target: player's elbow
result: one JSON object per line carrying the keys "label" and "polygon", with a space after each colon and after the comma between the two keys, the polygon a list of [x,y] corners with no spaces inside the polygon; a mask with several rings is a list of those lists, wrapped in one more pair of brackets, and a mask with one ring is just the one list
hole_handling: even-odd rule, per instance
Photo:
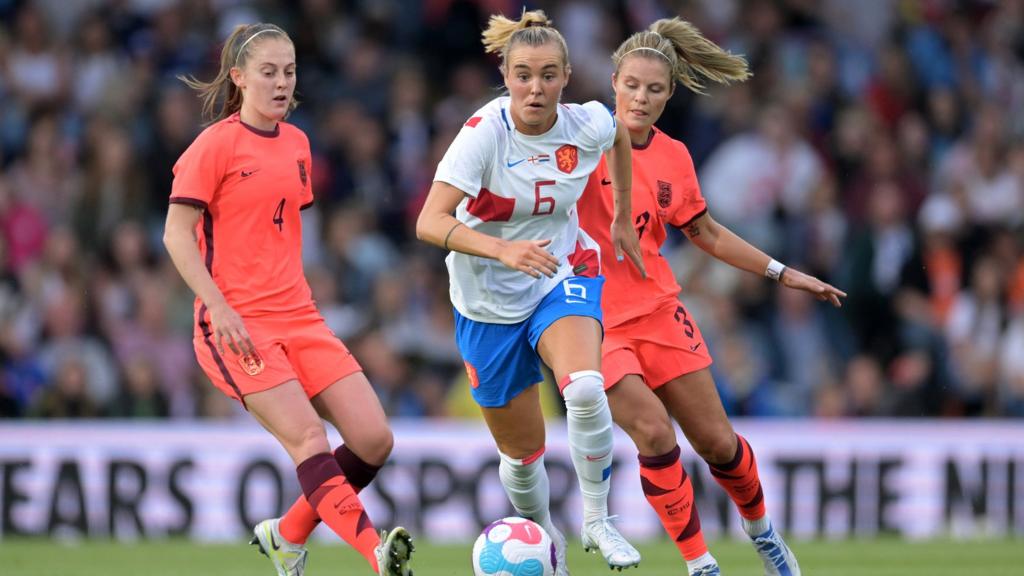
{"label": "player's elbow", "polygon": [[436,243],[435,235],[430,232],[432,228],[431,223],[434,219],[430,213],[424,211],[419,214],[416,222],[415,233],[418,240],[429,243]]}
{"label": "player's elbow", "polygon": [[421,241],[427,241],[427,234],[426,227],[424,221],[424,213],[421,212],[418,217],[415,226],[415,234],[417,239]]}

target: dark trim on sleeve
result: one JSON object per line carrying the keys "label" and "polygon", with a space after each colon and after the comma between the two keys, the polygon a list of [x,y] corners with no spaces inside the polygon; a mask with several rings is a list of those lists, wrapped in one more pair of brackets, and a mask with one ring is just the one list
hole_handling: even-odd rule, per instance
{"label": "dark trim on sleeve", "polygon": [[300,211],[306,210],[314,205],[314,201],[311,201],[301,206],[300,207]]}
{"label": "dark trim on sleeve", "polygon": [[704,209],[681,225],[676,228],[682,230],[698,219],[708,213],[708,209],[706,206]]}
{"label": "dark trim on sleeve", "polygon": [[204,210],[208,210],[208,206],[207,202],[198,199],[185,197],[172,197],[169,199],[169,203],[174,204],[181,204],[188,205],[200,208]]}

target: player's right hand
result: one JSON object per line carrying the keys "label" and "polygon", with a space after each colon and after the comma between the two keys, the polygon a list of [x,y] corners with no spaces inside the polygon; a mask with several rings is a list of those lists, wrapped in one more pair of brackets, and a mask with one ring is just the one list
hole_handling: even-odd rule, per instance
{"label": "player's right hand", "polygon": [[536,278],[540,278],[542,273],[552,278],[557,272],[559,265],[558,260],[550,253],[544,247],[550,244],[552,240],[519,240],[515,241],[508,241],[501,249],[498,254],[498,260],[510,268],[526,273]]}
{"label": "player's right hand", "polygon": [[220,354],[224,355],[225,343],[233,353],[239,355],[249,355],[256,351],[255,347],[240,315],[225,303],[209,307],[211,322],[215,338],[215,342]]}

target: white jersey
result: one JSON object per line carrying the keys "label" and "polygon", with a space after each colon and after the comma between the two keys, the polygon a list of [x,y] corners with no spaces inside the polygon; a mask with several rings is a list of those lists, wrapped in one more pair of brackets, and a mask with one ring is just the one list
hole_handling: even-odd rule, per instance
{"label": "white jersey", "polygon": [[552,240],[546,248],[558,259],[560,265],[556,276],[536,279],[523,272],[509,268],[497,260],[453,252],[446,259],[450,280],[450,294],[453,305],[464,317],[481,322],[511,324],[527,319],[545,296],[561,281],[574,274],[596,275],[597,270],[583,270],[587,266],[599,266],[592,258],[581,264],[582,251],[598,250],[597,244],[580,229],[575,205],[604,152],[612,147],[616,133],[614,117],[604,105],[595,101],[584,104],[558,105],[555,125],[544,134],[536,136],[523,135],[516,130],[510,114],[508,97],[499,97],[482,107],[467,121],[440,162],[434,179],[454,186],[468,195],[457,207],[456,218],[474,230],[506,240]]}

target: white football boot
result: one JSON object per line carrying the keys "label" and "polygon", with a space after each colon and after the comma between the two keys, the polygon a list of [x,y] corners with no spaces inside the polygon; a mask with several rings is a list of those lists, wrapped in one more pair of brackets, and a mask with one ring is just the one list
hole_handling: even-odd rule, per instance
{"label": "white football boot", "polygon": [[[765,576],[801,576],[801,572],[795,556],[771,524],[764,533],[754,536],[750,536],[754,546],[761,558],[765,569]],[[747,520],[743,519],[744,528],[748,524]]]}
{"label": "white football boot", "polygon": [[588,552],[599,550],[604,557],[610,568],[619,570],[640,565],[641,554],[630,544],[624,538],[613,525],[612,521],[617,516],[610,516],[584,524],[582,529],[581,538],[584,549]]}
{"label": "white football boot", "polygon": [[413,576],[413,570],[407,565],[414,550],[411,537],[407,530],[401,527],[396,527],[389,532],[381,530],[381,543],[375,550],[376,557],[380,576]]}
{"label": "white football boot", "polygon": [[270,558],[279,576],[303,576],[307,557],[307,551],[304,545],[290,543],[282,537],[279,531],[280,518],[261,521],[254,529],[254,535],[249,544],[257,545],[260,552]]}

